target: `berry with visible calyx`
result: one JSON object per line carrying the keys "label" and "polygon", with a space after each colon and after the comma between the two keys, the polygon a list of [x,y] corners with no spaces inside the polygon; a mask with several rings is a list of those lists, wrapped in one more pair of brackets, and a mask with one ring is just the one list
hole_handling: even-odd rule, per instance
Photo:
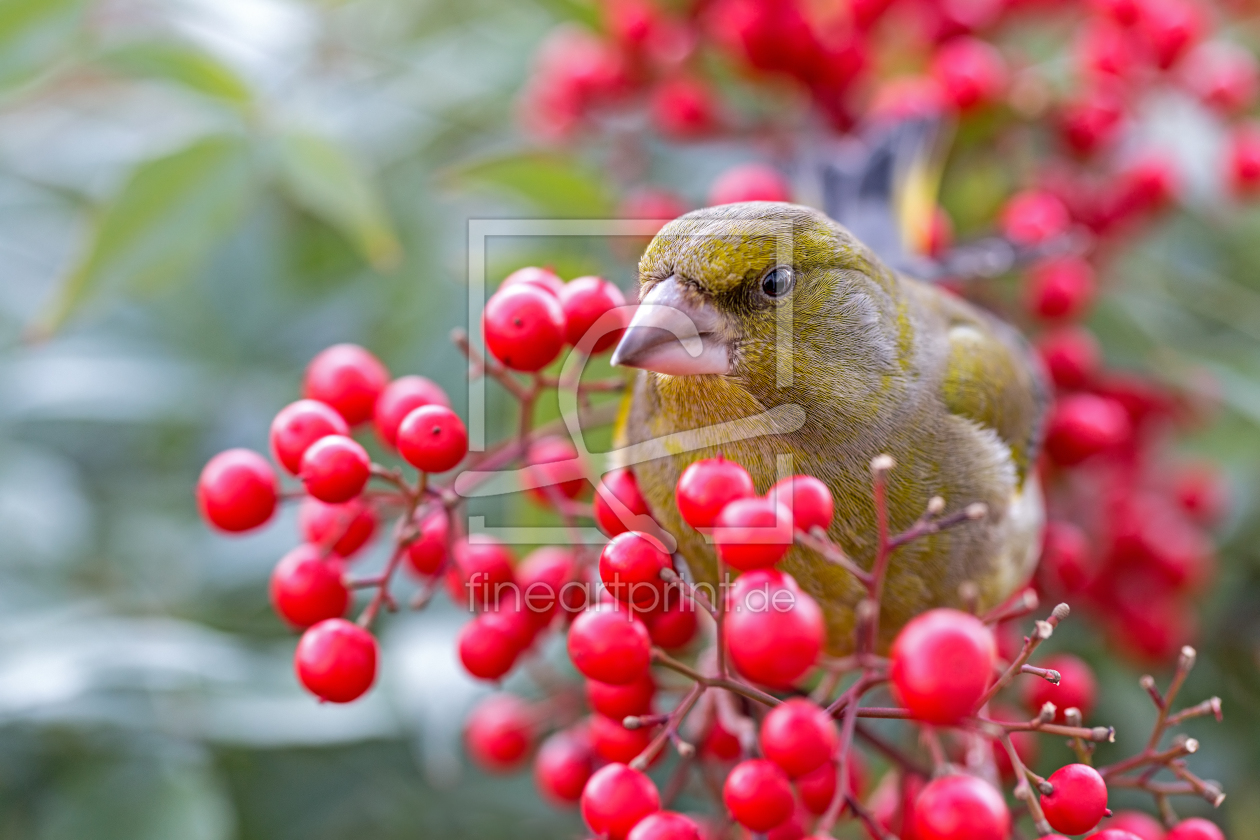
{"label": "berry with visible calyx", "polygon": [[[1046,680],[1029,678],[1025,685],[1025,705],[1035,716],[1047,701],[1056,706],[1056,721],[1062,723],[1066,708],[1078,708],[1084,718],[1088,719],[1094,707],[1097,691],[1097,684],[1093,671],[1087,663],[1072,654],[1060,653],[1048,657],[1036,664],[1040,667],[1057,671],[1061,675],[1058,686]],[[1058,828],[1066,833],[1081,833]]]}
{"label": "berry with visible calyx", "polygon": [[1166,831],[1163,825],[1153,817],[1140,811],[1120,811],[1107,820],[1107,829],[1126,831],[1134,835],[1139,840],[1166,840]]}
{"label": "berry with visible calyx", "polygon": [[475,542],[466,537],[456,542],[452,549],[453,568],[449,571],[448,584],[453,600],[458,604],[466,604],[468,609],[485,609],[498,605],[502,595],[511,600],[515,598],[514,556],[510,548],[492,537],[478,536]]}
{"label": "berry with visible calyx", "polygon": [[1017,194],[1008,200],[1001,213],[1000,223],[1005,237],[1020,245],[1029,246],[1040,244],[1065,234],[1071,226],[1071,218],[1067,208],[1059,198],[1052,193],[1040,190],[1029,190]]}
{"label": "berry with visible calyx", "polygon": [[775,569],[759,569],[739,576],[731,587],[725,625],[725,635],[732,662],[740,673],[757,682],[776,688],[788,688],[809,671],[820,655],[825,637],[825,627],[821,609],[811,597],[800,590],[793,578]]}
{"label": "berry with visible calyx", "polygon": [[752,201],[765,201],[782,202],[791,200],[791,193],[788,184],[782,175],[774,168],[764,164],[750,163],[733,167],[722,174],[711,186],[708,202],[711,206]]}
{"label": "berry with visible calyx", "polygon": [[520,652],[519,640],[515,631],[498,613],[485,613],[476,616],[462,628],[457,641],[457,650],[461,662],[469,674],[480,679],[489,680],[499,680],[512,669]]}
{"label": "berry with visible calyx", "polygon": [[1082,327],[1066,326],[1053,330],[1042,337],[1038,343],[1037,350],[1056,387],[1063,389],[1079,389],[1088,385],[1096,375],[1101,365],[1101,348],[1092,333]]}
{"label": "berry with visible calyx", "polygon": [[[563,285],[559,297],[566,321],[566,341],[576,347],[587,333],[603,315],[612,311],[618,312],[617,322],[623,326],[627,323],[626,310],[618,308],[626,306],[625,296],[616,285],[600,277],[584,275]],[[587,352],[591,354],[602,353],[612,348],[620,339],[622,330],[611,330],[594,339]]]}
{"label": "berry with visible calyx", "polygon": [[465,725],[464,739],[469,755],[482,770],[493,773],[511,773],[525,763],[534,738],[535,715],[523,700],[511,694],[498,694],[486,698],[471,711]]}
{"label": "berry with visible calyx", "polygon": [[943,725],[953,725],[971,712],[988,687],[996,657],[996,648],[992,633],[977,617],[953,609],[938,607],[911,620],[897,635],[890,652],[890,673],[894,694],[916,719]]}
{"label": "berry with visible calyx", "polygon": [[778,765],[788,776],[794,778],[806,775],[829,763],[839,746],[839,733],[831,716],[819,706],[803,698],[793,698],[773,708],[762,721],[759,741],[764,757]]}
{"label": "berry with visible calyx", "polygon": [[447,556],[449,527],[448,514],[443,510],[437,510],[427,514],[417,523],[418,535],[407,547],[407,555],[411,569],[421,576],[432,576],[440,571]]}
{"label": "berry with visible calyx", "polygon": [[645,775],[622,764],[613,763],[601,768],[590,777],[581,795],[581,812],[584,820],[593,833],[606,836],[611,840],[624,840],[633,828],[645,817],[660,810],[660,795],[654,783]]}
{"label": "berry with visible calyx", "polygon": [[708,84],[698,79],[679,77],[662,82],[652,93],[649,107],[655,127],[666,137],[677,140],[690,140],[699,138],[711,133],[718,125],[716,94]]}
{"label": "berry with visible calyx", "polygon": [[586,694],[588,702],[595,711],[614,720],[621,720],[628,716],[650,715],[656,691],[656,684],[649,673],[630,683],[615,685],[592,680],[586,680]]}
{"label": "berry with visible calyx", "polygon": [[370,477],[370,459],[365,449],[350,437],[331,435],[322,438],[310,446],[303,455],[300,476],[309,494],[320,501],[333,504],[346,502],[361,494]]}
{"label": "berry with visible calyx", "polygon": [[648,728],[627,729],[623,724],[621,719],[612,719],[600,714],[593,714],[589,721],[589,732],[593,748],[598,756],[606,761],[628,763],[640,754],[652,740],[652,731]]}
{"label": "berry with visible calyx", "polygon": [[795,803],[789,780],[782,770],[772,762],[760,759],[753,759],[739,763],[729,774],[723,788],[723,801],[730,815],[744,827],[755,832],[766,832],[787,821],[794,813]]}
{"label": "berry with visible calyx", "polygon": [[603,606],[580,613],[569,629],[567,645],[569,655],[578,671],[588,678],[602,682],[622,685],[642,680],[649,670],[651,655],[651,639],[642,622],[631,616],[627,609]]}
{"label": "berry with visible calyx", "polygon": [[446,406],[428,405],[416,409],[409,413],[399,426],[396,441],[399,452],[407,462],[422,472],[433,473],[442,473],[454,468],[468,452],[467,430],[458,415]]}
{"label": "berry with visible calyx", "polygon": [[600,577],[608,591],[621,602],[645,610],[655,610],[662,606],[665,588],[661,572],[672,567],[672,558],[649,537],[637,532],[627,532],[614,537],[604,548],[600,555],[599,566]]}
{"label": "berry with visible calyx", "polygon": [[696,605],[690,597],[684,595],[677,586],[665,589],[664,608],[646,613],[642,617],[654,644],[667,650],[677,650],[685,647],[694,639],[698,626]]}
{"label": "berry with visible calyx", "polygon": [[382,392],[376,401],[373,418],[375,428],[381,440],[391,447],[395,446],[399,427],[405,418],[415,409],[429,405],[450,407],[449,399],[442,388],[427,378],[420,376],[403,376],[389,383]]}
{"label": "berry with visible calyx", "polygon": [[299,679],[305,688],[323,700],[336,703],[351,702],[366,693],[375,680],[378,653],[376,640],[367,630],[341,618],[330,618],[313,625],[304,632],[297,646],[295,654],[295,669]]}
{"label": "berry with visible calyx", "polygon": [[544,797],[557,804],[566,805],[577,803],[581,799],[582,792],[594,769],[594,757],[588,735],[582,730],[562,730],[549,737],[541,746],[536,757],[534,774],[536,785]]}
{"label": "berry with visible calyx", "polygon": [[724,507],[716,520],[713,535],[718,554],[724,562],[736,570],[745,571],[773,566],[786,554],[793,541],[793,524],[790,512],[774,500],[758,497],[734,500]]}
{"label": "berry with visible calyx", "polygon": [[1054,791],[1041,797],[1041,806],[1047,821],[1056,830],[1068,834],[1081,834],[1094,828],[1107,812],[1107,787],[1099,773],[1092,767],[1079,763],[1065,766],[1055,771],[1048,780]]}
{"label": "berry with visible calyx", "polygon": [[830,491],[826,484],[816,477],[805,475],[796,475],[781,480],[771,487],[767,494],[767,498],[786,506],[791,515],[795,529],[807,532],[816,527],[826,530],[830,525],[834,512],[834,502]]}
{"label": "berry with visible calyx", "polygon": [[358,499],[339,504],[328,504],[313,498],[305,498],[299,508],[299,527],[306,542],[325,548],[344,559],[352,556],[371,540],[377,526],[377,515],[371,506]]}
{"label": "berry with visible calyx", "polygon": [[611,471],[603,476],[601,486],[597,488],[593,502],[593,515],[598,526],[607,535],[611,537],[632,529],[635,523],[623,523],[617,511],[605,497],[604,493],[609,493],[628,510],[631,515],[650,515],[646,501],[639,490],[634,474],[628,467]]}
{"label": "berry with visible calyx", "polygon": [[932,59],[931,74],[938,82],[948,98],[960,111],[967,111],[992,102],[999,96],[1006,80],[1006,67],[1001,55],[996,48],[983,40],[967,37],[958,37],[942,45]]}
{"label": "berry with visible calyx", "polygon": [[628,840],[701,840],[702,835],[699,827],[694,820],[680,813],[665,811],[659,811],[644,818],[629,833]]}
{"label": "berry with visible calyx", "polygon": [[371,419],[377,398],[389,380],[389,373],[383,364],[370,352],[355,344],[338,344],[325,349],[313,358],[306,369],[302,391],[304,397],[330,405],[352,426]]}
{"label": "berry with visible calyx", "polygon": [[277,564],[270,579],[270,598],[274,609],[287,622],[295,628],[306,628],[326,619],[340,617],[344,614],[350,600],[349,592],[342,579],[341,563],[337,557],[326,558],[315,545],[303,544],[287,553]]}
{"label": "berry with visible calyx", "polygon": [[687,467],[679,477],[676,488],[676,503],[683,519],[695,529],[713,527],[718,516],[727,505],[735,500],[755,496],[756,492],[751,476],[742,466],[734,462],[719,457],[697,461]]}
{"label": "berry with visible calyx", "polygon": [[246,449],[230,449],[218,454],[207,463],[200,475],[196,491],[198,505],[203,518],[214,527],[227,532],[240,532],[258,527],[270,520],[276,508],[279,490],[274,470],[260,454]]}
{"label": "berry with visible calyx", "polygon": [[498,291],[488,300],[483,315],[483,330],[487,347],[492,355],[510,369],[526,372],[536,372],[554,361],[564,347],[566,332],[564,312],[557,297],[533,284],[519,283]]}
{"label": "berry with visible calyx", "polygon": [[1044,261],[1033,267],[1029,274],[1028,297],[1028,308],[1034,315],[1047,320],[1071,319],[1080,316],[1091,304],[1095,295],[1096,283],[1094,269],[1085,261],[1076,257],[1061,257]]}
{"label": "berry with visible calyx", "polygon": [[991,785],[977,777],[957,775],[935,779],[924,788],[914,805],[913,818],[914,836],[920,840],[1006,840],[1010,831],[1011,817],[1001,794]]}
{"label": "berry with visible calyx", "polygon": [[274,457],[290,474],[296,475],[300,472],[302,456],[313,443],[328,435],[349,436],[349,426],[339,413],[327,404],[313,400],[303,399],[288,405],[278,413],[271,424],[270,443]]}
{"label": "berry with visible calyx", "polygon": [[1084,393],[1065,397],[1056,404],[1047,423],[1046,450],[1053,462],[1066,466],[1074,466],[1092,456],[1114,449],[1129,440],[1132,430],[1128,415],[1118,401],[1107,397]]}
{"label": "berry with visible calyx", "polygon": [[499,287],[499,291],[523,284],[542,289],[558,299],[565,284],[561,278],[549,269],[537,267],[523,267],[513,272],[505,278]]}
{"label": "berry with visible calyx", "polygon": [[523,473],[530,486],[528,491],[531,498],[545,506],[553,504],[553,493],[564,499],[574,499],[581,495],[587,485],[583,466],[575,445],[568,439],[556,436],[548,436],[540,439],[531,444],[525,458],[526,463]]}
{"label": "berry with visible calyx", "polygon": [[1225,834],[1213,823],[1203,818],[1191,818],[1182,821],[1172,828],[1166,836],[1166,840],[1225,840]]}

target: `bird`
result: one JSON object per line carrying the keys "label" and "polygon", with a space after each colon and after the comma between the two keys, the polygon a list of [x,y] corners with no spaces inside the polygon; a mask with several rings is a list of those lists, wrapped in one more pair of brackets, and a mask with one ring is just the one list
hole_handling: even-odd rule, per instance
{"label": "bird", "polygon": [[[612,364],[636,369],[614,431],[617,452],[624,452],[652,515],[677,541],[677,551],[697,581],[716,583],[717,559],[710,541],[682,520],[674,500],[678,477],[694,461],[721,456],[745,466],[762,495],[786,473],[815,475],[831,489],[836,511],[827,536],[866,570],[874,563],[877,530],[870,464],[876,456],[889,455],[897,466],[887,474],[888,524],[893,534],[911,527],[938,495],[949,512],[982,502],[988,515],[901,546],[891,556],[881,604],[879,645],[885,649],[898,629],[918,613],[940,606],[994,608],[1028,582],[1039,554],[1045,509],[1036,467],[1050,394],[1034,355],[1016,328],[944,289],[893,269],[845,227],[820,210],[792,203],[755,201],[698,209],[663,226],[638,261],[639,305],[614,351]],[[824,609],[829,652],[843,655],[853,642],[856,606],[867,590],[854,574],[798,544],[778,564]]]}

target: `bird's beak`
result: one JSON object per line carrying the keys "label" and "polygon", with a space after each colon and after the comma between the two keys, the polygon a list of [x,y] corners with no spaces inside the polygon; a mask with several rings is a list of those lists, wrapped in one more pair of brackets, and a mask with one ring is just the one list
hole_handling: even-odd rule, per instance
{"label": "bird's beak", "polygon": [[713,307],[698,296],[686,292],[676,276],[671,276],[653,287],[641,302],[613,354],[611,364],[638,368],[671,375],[726,374],[730,370],[729,347],[719,336],[723,318]]}

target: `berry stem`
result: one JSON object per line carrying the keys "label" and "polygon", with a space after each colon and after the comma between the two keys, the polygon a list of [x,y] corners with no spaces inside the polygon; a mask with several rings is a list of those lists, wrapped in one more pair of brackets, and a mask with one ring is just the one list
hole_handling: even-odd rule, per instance
{"label": "berry stem", "polygon": [[[629,767],[642,772],[659,753],[666,742],[676,736],[678,727],[708,688],[705,683],[696,682],[680,702],[673,712],[668,715],[665,725],[653,738],[640,754],[631,761]],[[680,749],[680,753],[685,751]]]}
{"label": "berry stem", "polygon": [[1051,636],[1055,627],[1071,613],[1067,604],[1062,603],[1056,606],[1047,620],[1036,622],[1034,632],[1025,638],[1023,647],[1020,653],[1001,676],[993,684],[976,705],[975,709],[981,709],[1019,674],[1039,645]]}
{"label": "berry stem", "polygon": [[1041,836],[1051,834],[1052,830],[1041,809],[1038,797],[1029,782],[1033,779],[1043,782],[1028,770],[1022,762],[1012,743],[1009,733],[1004,731],[1000,737],[1001,742],[1008,755],[1018,781],[1013,795],[1024,802],[1034,823],[1034,827]]}
{"label": "berry stem", "polygon": [[659,648],[653,648],[652,657],[654,662],[688,677],[702,686],[725,689],[768,706],[774,706],[780,703],[778,699],[749,685],[724,677],[707,677],[681,662],[674,659]]}

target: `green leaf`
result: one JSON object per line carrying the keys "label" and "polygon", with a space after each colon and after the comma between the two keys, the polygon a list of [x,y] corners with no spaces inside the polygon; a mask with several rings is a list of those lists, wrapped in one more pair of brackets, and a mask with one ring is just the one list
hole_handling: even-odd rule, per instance
{"label": "green leaf", "polygon": [[104,65],[117,72],[137,77],[150,78],[176,83],[196,92],[239,106],[248,106],[254,98],[251,89],[233,70],[211,55],[187,44],[171,42],[139,42],[113,49],[103,54],[100,59]]}
{"label": "green leaf", "polygon": [[65,279],[53,306],[39,325],[40,332],[52,332],[88,300],[103,291],[142,290],[157,288],[186,277],[233,227],[243,212],[251,187],[251,160],[249,147],[241,137],[218,136],[203,139],[175,153],[143,163],[133,173],[119,195],[102,209],[85,255]]}
{"label": "green leaf", "polygon": [[567,218],[608,217],[613,206],[606,183],[597,174],[571,159],[555,155],[530,153],[506,156],[471,164],[450,174],[455,186],[473,187],[478,186],[513,193],[527,200],[541,211],[553,216]]}
{"label": "green leaf", "polygon": [[69,52],[80,29],[87,0],[0,0],[0,88],[16,85],[38,74],[54,61]]}
{"label": "green leaf", "polygon": [[295,203],[342,233],[372,266],[381,271],[397,267],[403,253],[377,184],[367,172],[343,147],[324,137],[304,132],[292,131],[282,137],[280,147],[280,182]]}

